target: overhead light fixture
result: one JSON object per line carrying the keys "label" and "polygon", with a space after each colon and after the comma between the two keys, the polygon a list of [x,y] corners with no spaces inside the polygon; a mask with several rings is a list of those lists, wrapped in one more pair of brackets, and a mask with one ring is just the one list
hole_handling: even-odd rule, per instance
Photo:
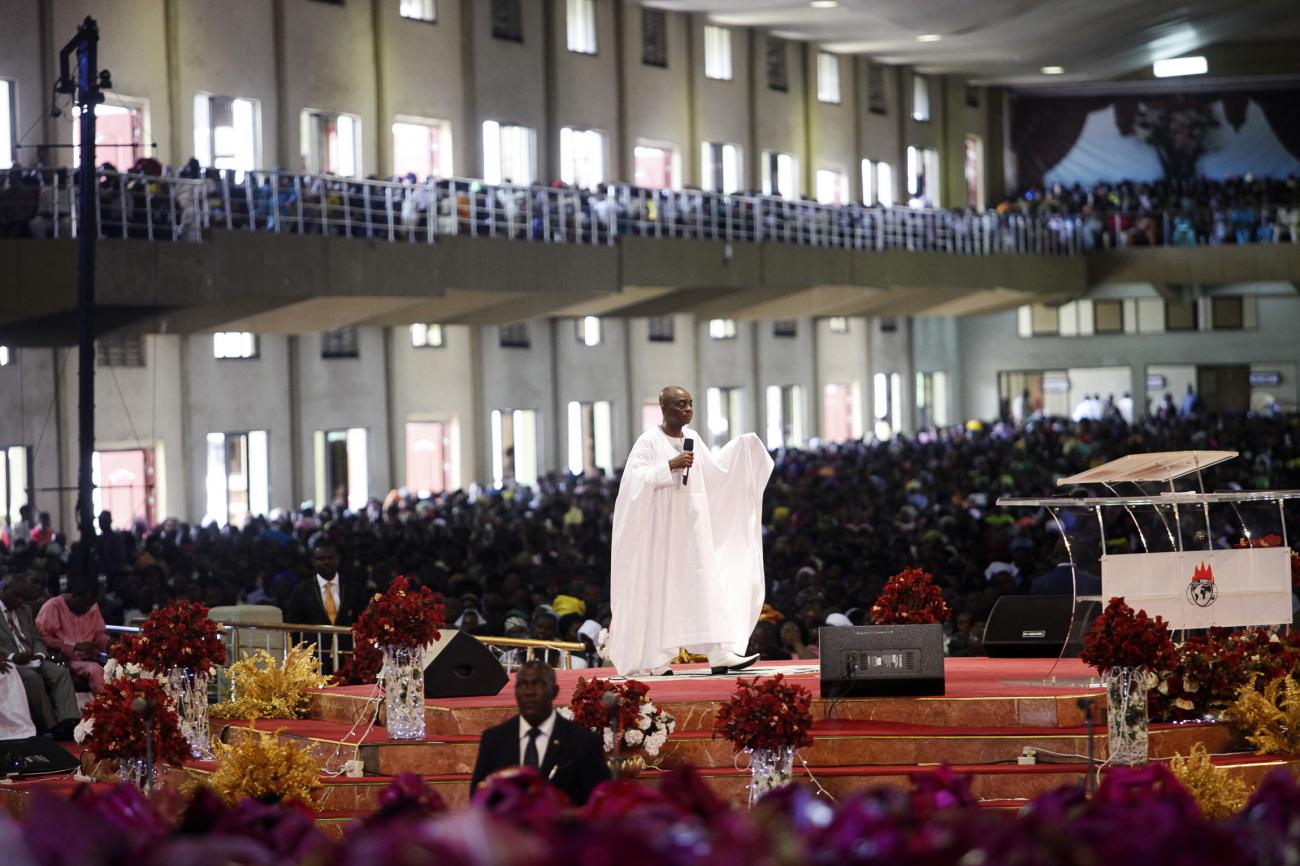
{"label": "overhead light fixture", "polygon": [[838,0],[811,0],[810,7],[818,9],[826,9],[835,8],[839,5]]}
{"label": "overhead light fixture", "polygon": [[1160,78],[1206,74],[1208,70],[1208,62],[1204,56],[1190,56],[1156,61],[1153,65],[1153,73],[1155,77]]}
{"label": "overhead light fixture", "polygon": [[918,42],[931,43],[941,41],[942,36],[938,34],[923,34],[916,37]]}
{"label": "overhead light fixture", "polygon": [[1041,67],[1040,72],[1046,75],[1059,75],[1064,74],[1065,70],[1063,66],[1053,65],[1051,66],[1047,66]]}

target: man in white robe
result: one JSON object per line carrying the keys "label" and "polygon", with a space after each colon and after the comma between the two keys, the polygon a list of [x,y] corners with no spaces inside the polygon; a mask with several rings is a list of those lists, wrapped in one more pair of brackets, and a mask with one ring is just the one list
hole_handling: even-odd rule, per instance
{"label": "man in white robe", "polygon": [[[621,675],[665,674],[682,647],[707,657],[715,674],[739,670],[752,664],[758,656],[742,656],[761,610],[765,593],[761,531],[762,494],[774,464],[761,441],[752,433],[741,436],[712,454],[700,434],[688,426],[693,417],[693,399],[685,389],[671,385],[659,395],[664,423],[643,433],[635,443],[623,471],[614,513],[611,564],[611,605],[613,614],[607,652]],[[693,441],[693,451],[684,448],[687,440]]]}

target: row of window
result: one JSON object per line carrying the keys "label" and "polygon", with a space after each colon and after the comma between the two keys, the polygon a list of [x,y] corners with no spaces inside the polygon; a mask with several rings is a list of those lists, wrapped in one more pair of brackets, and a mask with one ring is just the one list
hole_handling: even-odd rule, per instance
{"label": "row of window", "polygon": [[1141,335],[1204,330],[1238,330],[1258,328],[1257,298],[1250,296],[1216,296],[1192,301],[1170,300],[1159,298],[1115,299],[1081,299],[1058,305],[1040,304],[1021,306],[1017,312],[1017,330],[1021,337],[1059,336],[1064,337],[1128,334]]}

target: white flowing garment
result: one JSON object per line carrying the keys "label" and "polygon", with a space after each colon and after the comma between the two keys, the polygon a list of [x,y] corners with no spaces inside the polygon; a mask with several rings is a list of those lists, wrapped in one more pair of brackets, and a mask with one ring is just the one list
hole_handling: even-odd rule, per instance
{"label": "white flowing garment", "polygon": [[11,667],[8,671],[0,674],[0,740],[22,739],[35,736],[36,732],[30,713],[25,690],[17,669]]}
{"label": "white flowing garment", "polygon": [[694,440],[695,461],[685,486],[680,471],[669,470],[668,463],[682,451],[683,439],[672,439],[657,426],[639,436],[624,468],[614,512],[611,561],[611,606],[613,615],[607,653],[620,673],[641,672],[669,663],[683,647],[699,653],[717,647],[742,655],[762,607],[765,591],[761,529],[762,494],[773,468],[773,461],[756,435],[747,433],[711,454],[699,434],[687,426],[682,434]]}

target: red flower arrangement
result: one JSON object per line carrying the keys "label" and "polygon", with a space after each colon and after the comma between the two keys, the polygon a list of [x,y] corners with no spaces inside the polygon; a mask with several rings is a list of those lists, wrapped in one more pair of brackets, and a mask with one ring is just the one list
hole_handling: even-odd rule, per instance
{"label": "red flower arrangement", "polygon": [[[1234,546],[1239,549],[1251,547],[1256,548],[1270,548],[1283,546],[1282,538],[1276,534],[1270,534],[1254,539],[1243,538]],[[1290,552],[1291,581],[1293,589],[1300,588],[1300,555],[1292,548]]]}
{"label": "red flower arrangement", "polygon": [[1168,624],[1159,615],[1151,619],[1144,610],[1135,611],[1127,605],[1122,596],[1111,599],[1105,610],[1093,623],[1085,639],[1085,645],[1080,657],[1082,661],[1103,672],[1112,668],[1132,668],[1143,667],[1153,672],[1171,669],[1177,661],[1176,649],[1170,637]]}
{"label": "red flower arrangement", "polygon": [[352,658],[334,675],[339,683],[354,684],[374,682],[382,664],[382,648],[387,647],[423,647],[440,638],[439,629],[445,624],[444,607],[439,597],[424,585],[412,591],[407,577],[399,576],[394,579],[385,593],[376,595],[352,627],[354,642]]}
{"label": "red flower arrangement", "polygon": [[1239,688],[1261,675],[1266,682],[1300,669],[1300,640],[1293,636],[1272,634],[1264,629],[1250,629],[1234,632],[1224,628],[1214,628],[1204,635],[1189,638],[1177,647],[1177,659],[1172,668],[1160,672],[1160,684],[1150,692],[1149,707],[1152,719],[1158,721],[1188,721],[1219,713],[1235,700]]}
{"label": "red flower arrangement", "polygon": [[908,568],[890,578],[870,612],[871,620],[875,625],[926,624],[946,622],[951,616],[951,610],[942,597],[940,590],[933,582],[933,575],[921,569]]}
{"label": "red flower arrangement", "polygon": [[145,678],[135,680],[121,678],[105,684],[103,691],[85,707],[77,741],[99,758],[131,759],[144,757],[146,753],[145,730],[140,714],[133,709],[133,703],[139,698],[152,706],[152,733],[154,754],[159,762],[180,765],[191,755],[190,746],[180,731],[178,717],[166,692],[157,680]]}
{"label": "red flower arrangement", "polygon": [[117,644],[111,655],[122,664],[135,663],[146,671],[160,674],[177,667],[207,673],[217,666],[224,665],[227,659],[225,646],[221,639],[220,626],[208,617],[208,608],[200,603],[185,601],[176,601],[152,612],[142,625],[139,632],[127,636]]}
{"label": "red flower arrangement", "polygon": [[589,681],[579,677],[568,708],[559,709],[562,715],[603,736],[606,752],[615,752],[615,727],[611,724],[610,711],[603,703],[603,697],[610,692],[618,698],[618,729],[622,746],[629,749],[641,749],[651,756],[657,756],[668,735],[675,731],[676,721],[672,715],[654,705],[648,697],[649,686],[637,680],[629,680],[619,684],[596,678]]}
{"label": "red flower arrangement", "polygon": [[712,735],[731,741],[734,751],[812,746],[812,729],[811,693],[805,687],[785,681],[781,673],[769,678],[738,679],[738,687],[727,704],[718,711]]}

